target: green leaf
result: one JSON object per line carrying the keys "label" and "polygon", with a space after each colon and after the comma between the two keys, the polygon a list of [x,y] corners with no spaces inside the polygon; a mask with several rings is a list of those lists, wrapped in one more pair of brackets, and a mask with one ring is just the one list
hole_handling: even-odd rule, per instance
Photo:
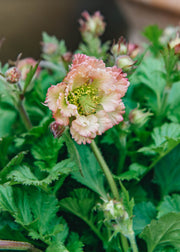
{"label": "green leaf", "polygon": [[42,137],[40,139],[37,143],[32,146],[31,151],[32,154],[36,160],[40,161],[42,161],[37,164],[41,164],[41,168],[46,170],[50,169],[56,164],[58,156],[59,151],[63,145],[64,141],[63,138],[58,138],[60,139],[55,138],[51,135],[50,134]]}
{"label": "green leaf", "polygon": [[152,135],[153,141],[154,139],[155,146],[160,146],[169,139],[178,139],[180,136],[180,129],[179,124],[173,123],[166,123],[162,125],[162,126],[154,128]]}
{"label": "green leaf", "polygon": [[13,214],[15,213],[17,209],[16,210],[16,206],[14,200],[12,187],[5,185],[0,185],[0,209],[4,211],[7,211]]}
{"label": "green leaf", "polygon": [[49,246],[48,247],[46,250],[46,252],[69,252],[66,248],[63,243],[59,241],[60,242],[55,242],[53,243]]}
{"label": "green leaf", "polygon": [[81,164],[82,174],[80,172],[76,172],[72,173],[72,177],[80,183],[88,187],[95,192],[105,199],[107,199],[107,194],[104,185],[104,176],[94,155],[87,146],[83,145],[77,145],[76,143],[76,147],[78,151],[80,159]]}
{"label": "green leaf", "polygon": [[54,195],[48,194],[32,187],[27,190],[23,187],[17,187],[5,186],[0,185],[0,209],[4,211],[8,211],[15,219],[15,221],[21,225],[26,227],[26,229],[29,233],[28,235],[35,239],[40,239],[46,243],[50,244],[51,240],[64,242],[68,234],[68,228],[66,223],[62,217],[58,218],[56,214],[58,210],[57,201]]}
{"label": "green leaf", "polygon": [[11,136],[6,137],[0,138],[0,168],[2,168],[7,164],[8,160],[8,151],[11,144],[13,140],[13,137]]}
{"label": "green leaf", "polygon": [[22,161],[26,152],[20,152],[19,154],[12,158],[9,162],[0,172],[0,183],[2,183],[6,181],[6,178],[9,172],[10,173],[12,171],[12,167],[20,164]]}
{"label": "green leaf", "polygon": [[[135,84],[133,85],[137,85],[141,84],[145,85],[150,89],[156,94],[156,97],[161,97],[162,94],[166,85],[166,80],[164,76],[164,72],[165,73],[163,60],[162,58],[158,58],[158,59],[151,56],[150,56],[146,58],[142,61],[142,62],[138,67],[136,71],[132,76],[132,79],[130,78],[131,83]],[[149,96],[146,97],[146,93],[148,96],[148,92],[147,92],[143,95],[145,95],[146,99],[149,99]],[[152,100],[155,102],[158,102],[154,100]]]}
{"label": "green leaf", "polygon": [[88,187],[92,190],[99,194],[99,195],[105,199],[107,199],[107,195],[104,186],[104,176],[96,159],[94,155],[86,145],[79,145],[73,141],[69,135],[70,134],[66,131],[64,135],[64,139],[65,139],[68,150],[69,153],[71,158],[75,161],[78,168],[79,168],[80,172],[76,172],[72,173],[72,177],[80,183]]}
{"label": "green leaf", "polygon": [[157,43],[159,39],[163,32],[162,28],[161,30],[157,25],[151,25],[147,27],[144,30],[143,35],[151,41],[151,42],[156,43]]}
{"label": "green leaf", "polygon": [[125,180],[129,181],[133,179],[137,180],[138,181],[139,181],[141,176],[147,171],[147,167],[144,166],[137,163],[134,163],[129,166],[129,171],[127,171],[123,173],[118,176],[115,176],[114,174],[114,178],[119,179],[122,181]]}
{"label": "green leaf", "polygon": [[83,188],[79,188],[81,189],[76,189],[71,193],[72,195],[72,197],[68,197],[61,200],[60,199],[60,203],[59,203],[62,208],[74,214],[84,220],[90,220],[90,214],[95,204],[95,198],[94,194],[87,189]]}
{"label": "green leaf", "polygon": [[162,126],[154,128],[152,133],[151,135],[154,142],[155,143],[149,146],[145,147],[144,147],[138,150],[139,152],[143,152],[149,154],[153,154],[157,153],[162,157],[165,155],[174,148],[180,143],[180,129],[179,124],[175,123],[166,123],[162,125]]}
{"label": "green leaf", "polygon": [[24,88],[23,92],[25,92],[31,82],[34,75],[38,67],[39,63],[39,62],[34,66],[35,67],[31,66],[29,72],[27,74],[26,80],[25,81]]}
{"label": "green leaf", "polygon": [[169,107],[168,111],[168,115],[167,115],[170,120],[176,123],[180,123],[180,98],[179,100],[180,94],[180,81],[179,81],[175,83],[174,83],[171,89],[170,88],[170,92],[168,98],[168,103]]}
{"label": "green leaf", "polygon": [[67,248],[69,252],[83,252],[83,245],[84,247],[83,243],[79,240],[79,235],[76,233],[71,233],[68,241]]}
{"label": "green leaf", "polygon": [[148,252],[152,252],[156,250],[155,249],[159,247],[172,246],[177,249],[178,249],[179,252],[180,246],[180,238],[179,240],[180,234],[180,213],[168,213],[160,218],[159,220],[152,220],[152,222],[148,225],[145,228],[141,234],[140,237],[145,240],[147,244]]}
{"label": "green leaf", "polygon": [[73,195],[70,197],[68,197],[61,200],[59,204],[61,208],[75,215],[85,221],[98,237],[105,243],[106,243],[106,237],[102,235],[99,229],[101,228],[102,222],[99,224],[99,228],[96,227],[95,222],[97,222],[98,215],[94,215],[93,210],[94,206],[95,208],[96,200],[95,196],[92,192],[85,188],[81,188],[79,189],[75,189],[71,194]]}
{"label": "green leaf", "polygon": [[156,25],[151,25],[147,27],[146,27],[144,31],[143,30],[143,34],[152,44],[152,46],[150,48],[152,52],[156,55],[158,55],[159,54],[161,49],[162,49],[162,46],[160,42],[160,36],[162,35],[163,31],[162,29],[158,29],[160,28]]}
{"label": "green leaf", "polygon": [[152,220],[156,218],[156,209],[154,205],[150,202],[143,202],[136,204],[134,207],[133,216],[134,214],[133,223],[133,228],[136,234],[138,234],[142,232],[146,225],[150,223]]}
{"label": "green leaf", "polygon": [[169,195],[164,197],[163,200],[164,201],[161,201],[158,207],[158,213],[157,217],[159,218],[164,215],[171,212],[180,212],[180,195],[176,194],[171,195],[173,196],[169,196]]}
{"label": "green leaf", "polygon": [[[47,185],[52,183],[52,181],[58,180],[61,175],[67,175],[73,171],[76,170],[75,165],[71,160],[72,159],[67,159],[57,163],[54,167],[46,172],[46,176],[45,176],[44,172],[39,171],[38,177],[31,171],[30,167],[29,167],[25,165],[18,166],[11,172],[9,174],[7,177],[7,178],[19,183],[26,185],[43,186]],[[41,174],[42,174],[42,178],[39,178]]]}
{"label": "green leaf", "polygon": [[120,184],[122,191],[122,195],[123,205],[129,216],[130,218],[133,214],[134,200],[135,199],[131,199],[130,201],[129,193],[126,189],[122,183],[121,181]]}
{"label": "green leaf", "polygon": [[178,145],[178,146],[161,159],[156,165],[155,168],[154,178],[154,182],[158,184],[160,187],[162,195],[166,195],[173,192],[176,192],[180,191],[180,154],[179,156],[180,150],[180,145]]}
{"label": "green leaf", "polygon": [[17,119],[17,111],[10,109],[4,109],[0,108],[0,116],[1,120],[0,127],[0,137],[4,137],[12,133],[12,130],[13,126]]}

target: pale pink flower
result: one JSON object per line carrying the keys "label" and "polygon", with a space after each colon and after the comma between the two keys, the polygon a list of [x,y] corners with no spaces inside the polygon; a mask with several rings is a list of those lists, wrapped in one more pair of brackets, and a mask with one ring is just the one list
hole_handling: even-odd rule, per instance
{"label": "pale pink flower", "polygon": [[[17,65],[17,67],[21,72],[21,79],[24,80],[26,79],[27,75],[30,70],[31,66],[34,67],[35,67],[35,66],[37,63],[37,61],[32,58],[25,58],[21,60],[20,59]],[[38,75],[40,71],[40,68],[39,65],[36,71],[35,76],[39,76]]]}
{"label": "pale pink flower", "polygon": [[47,94],[46,100],[45,102],[53,113],[53,116],[58,124],[64,126],[69,126],[71,134],[77,143],[89,143],[98,135],[100,135],[107,130],[123,120],[124,106],[122,102],[122,98],[125,94],[129,85],[126,75],[122,71],[122,70],[116,67],[106,67],[103,61],[98,59],[81,54],[76,54],[69,72],[62,82],[49,88]]}

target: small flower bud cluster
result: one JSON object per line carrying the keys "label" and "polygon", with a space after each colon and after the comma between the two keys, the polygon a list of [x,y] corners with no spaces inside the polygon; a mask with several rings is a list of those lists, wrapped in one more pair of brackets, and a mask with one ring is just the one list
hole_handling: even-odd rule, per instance
{"label": "small flower bud cluster", "polygon": [[113,232],[112,235],[115,235],[120,232],[121,233],[127,237],[129,237],[133,234],[132,223],[132,216],[129,216],[129,215],[125,209],[125,208],[122,202],[117,201],[110,199],[112,200],[104,200],[104,203],[98,207],[104,212],[105,222]]}
{"label": "small flower bud cluster", "polygon": [[18,82],[19,81],[21,77],[21,73],[17,67],[12,67],[8,69],[5,74],[6,79],[8,82],[13,84]]}
{"label": "small flower bud cluster", "polygon": [[117,66],[117,67],[121,68],[125,71],[130,71],[133,67],[136,62],[134,59],[137,55],[139,51],[139,47],[135,44],[127,43],[125,39],[122,36],[117,43],[112,45],[111,51],[115,59],[115,63]]}
{"label": "small flower bud cluster", "polygon": [[101,12],[97,11],[91,17],[90,14],[86,11],[85,10],[82,14],[82,17],[85,19],[81,19],[79,20],[80,26],[80,30],[83,36],[84,34],[84,37],[87,33],[90,34],[91,34],[96,37],[100,36],[104,33],[106,24],[105,23],[103,20],[105,18],[99,13]]}
{"label": "small flower bud cluster", "polygon": [[105,214],[106,220],[112,221],[113,220],[125,220],[129,218],[128,214],[125,210],[123,204],[121,202],[113,201],[115,200],[112,200],[104,202],[103,207],[103,209]]}

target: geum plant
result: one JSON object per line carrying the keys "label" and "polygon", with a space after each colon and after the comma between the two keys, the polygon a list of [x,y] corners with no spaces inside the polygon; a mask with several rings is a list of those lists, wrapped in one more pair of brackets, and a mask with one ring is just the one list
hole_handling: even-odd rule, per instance
{"label": "geum plant", "polygon": [[100,38],[106,28],[103,16],[98,11],[91,16],[88,12],[83,12],[80,22],[82,41],[74,53],[68,51],[64,41],[43,32],[41,60],[37,62],[31,58],[22,59],[20,54],[15,62],[1,66],[0,85],[0,203],[0,250],[5,251],[16,250],[20,251],[73,252],[91,251],[124,252],[160,252],[180,251],[180,136],[180,84],[179,61],[180,49],[179,27],[169,27],[163,31],[156,26],[147,27],[143,33],[150,42],[140,45],[129,43],[122,37],[116,42],[102,42]]}

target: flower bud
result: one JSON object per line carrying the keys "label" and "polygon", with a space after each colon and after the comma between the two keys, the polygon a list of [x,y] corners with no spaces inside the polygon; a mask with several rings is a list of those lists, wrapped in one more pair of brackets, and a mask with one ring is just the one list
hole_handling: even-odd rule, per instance
{"label": "flower bud", "polygon": [[176,54],[180,54],[180,40],[179,33],[177,33],[176,38],[170,41],[169,44],[168,44],[171,49],[174,49],[175,53]]}
{"label": "flower bud", "polygon": [[128,54],[131,58],[135,58],[138,54],[140,50],[139,46],[137,44],[129,43],[128,46]]}
{"label": "flower bud", "polygon": [[116,62],[117,67],[118,67],[124,70],[124,71],[128,71],[132,69],[133,66],[136,62],[131,59],[128,55],[121,55],[117,57]]}
{"label": "flower bud", "polygon": [[131,123],[139,127],[141,127],[149,120],[150,116],[154,115],[148,111],[146,112],[145,113],[145,109],[139,109],[138,107],[132,110],[131,111],[129,115],[129,119]]}
{"label": "flower bud", "polygon": [[128,218],[129,218],[128,214],[125,210],[123,204],[120,202],[115,201],[113,200],[109,200],[111,201],[106,201],[103,206],[103,209],[105,213],[106,219],[107,220],[118,220],[116,219],[124,220]]}
{"label": "flower bud", "polygon": [[46,43],[42,42],[42,49],[43,53],[50,55],[51,55],[56,52],[57,48],[57,44],[51,43]]}
{"label": "flower bud", "polygon": [[16,83],[20,80],[21,76],[21,73],[18,69],[17,67],[12,67],[8,69],[5,74],[6,78],[6,79],[8,82],[14,84],[12,83]]}
{"label": "flower bud", "polygon": [[71,62],[72,60],[73,54],[71,52],[67,52],[63,54],[62,57],[65,62]]}
{"label": "flower bud", "polygon": [[111,51],[114,56],[117,57],[120,55],[126,55],[128,51],[126,40],[121,36],[119,40],[118,39],[118,43],[112,45]]}
{"label": "flower bud", "polygon": [[102,15],[101,15],[99,11],[96,11],[93,16],[90,16],[88,12],[86,11],[85,10],[82,14],[82,16],[84,19],[85,20],[81,19],[79,21],[80,25],[80,29],[81,33],[85,35],[87,33],[89,33],[93,35],[94,36],[99,36],[103,34],[105,29],[105,25],[106,25],[104,21],[102,20],[104,19]]}
{"label": "flower bud", "polygon": [[60,125],[54,121],[54,123],[53,121],[50,125],[50,129],[52,133],[55,138],[59,138],[62,134],[64,132],[65,128],[64,126]]}
{"label": "flower bud", "polygon": [[[32,58],[27,58],[20,60],[18,63],[17,67],[21,72],[21,76],[22,80],[25,80],[29,71],[31,66],[34,67],[35,67],[35,66],[37,63],[37,61]],[[36,71],[35,76],[37,76],[38,75],[40,71],[40,68],[39,65]]]}
{"label": "flower bud", "polygon": [[137,44],[131,43],[127,43],[125,39],[121,36],[119,40],[118,39],[118,43],[112,45],[111,52],[115,57],[117,57],[121,55],[126,55],[132,58],[135,58],[139,52],[139,46]]}

